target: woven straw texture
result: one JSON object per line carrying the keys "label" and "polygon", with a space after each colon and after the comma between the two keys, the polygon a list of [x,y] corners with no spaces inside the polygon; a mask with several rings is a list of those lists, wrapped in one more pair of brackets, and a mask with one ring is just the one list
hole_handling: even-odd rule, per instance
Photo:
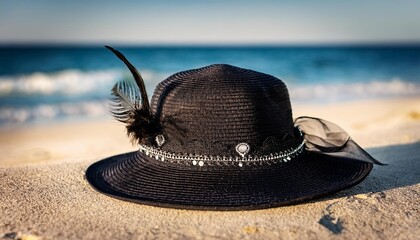
{"label": "woven straw texture", "polygon": [[239,168],[235,166],[220,167],[220,166],[193,168],[182,167],[175,165],[169,165],[146,157],[138,152],[134,152],[112,157],[96,163],[88,169],[86,177],[95,189],[108,195],[126,200],[154,206],[183,208],[187,209],[232,210],[258,209],[286,205],[322,196],[355,185],[366,177],[372,168],[372,164],[360,162],[356,163],[312,155],[307,156],[293,162],[268,166],[262,166],[255,168]]}
{"label": "woven straw texture", "polygon": [[241,142],[247,142],[251,147],[251,155],[261,147],[266,139],[270,136],[287,141],[283,144],[285,149],[299,144],[299,139],[294,139],[294,130],[291,107],[288,91],[284,83],[275,77],[257,72],[228,65],[220,64],[178,73],[169,77],[158,85],[152,99],[152,109],[163,125],[163,134],[168,142],[161,147],[167,151],[185,153],[197,153],[213,155],[236,155],[235,146]]}

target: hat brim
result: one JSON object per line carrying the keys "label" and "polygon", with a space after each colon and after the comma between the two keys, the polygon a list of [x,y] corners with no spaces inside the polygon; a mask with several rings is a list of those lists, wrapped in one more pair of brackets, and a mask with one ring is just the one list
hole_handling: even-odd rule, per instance
{"label": "hat brim", "polygon": [[164,207],[188,209],[217,210],[234,210],[257,209],[287,205],[323,196],[355,185],[364,179],[372,169],[372,163],[349,161],[311,153],[307,153],[301,158],[290,162],[265,166],[244,167],[232,166],[223,167],[219,166],[187,166],[168,164],[151,158],[138,151],[136,151],[111,157],[92,164],[86,171],[86,180],[98,191],[112,197],[143,204]]}

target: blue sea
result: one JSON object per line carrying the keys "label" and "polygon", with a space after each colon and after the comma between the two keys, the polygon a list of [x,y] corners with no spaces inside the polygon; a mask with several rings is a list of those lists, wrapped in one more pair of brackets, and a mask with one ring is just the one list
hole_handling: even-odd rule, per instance
{"label": "blue sea", "polygon": [[[336,46],[332,47],[320,46],[301,46],[225,47],[220,46],[206,47],[192,46],[163,47],[155,46],[113,46],[123,53],[141,72],[146,83],[150,97],[159,82],[176,72],[218,63],[225,63],[255,70],[273,75],[283,80],[288,86],[292,101],[301,103],[314,102],[322,104],[336,102],[420,96],[420,46]],[[130,77],[128,70],[114,55],[102,46],[57,46],[53,47],[35,46],[2,46],[0,50],[0,126],[19,125],[81,119],[105,118],[109,116],[107,112],[107,103],[113,84],[119,80]]]}

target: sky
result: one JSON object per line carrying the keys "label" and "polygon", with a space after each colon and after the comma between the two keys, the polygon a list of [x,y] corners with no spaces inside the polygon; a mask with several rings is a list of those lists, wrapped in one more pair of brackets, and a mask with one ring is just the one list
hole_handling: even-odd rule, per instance
{"label": "sky", "polygon": [[268,0],[251,1],[247,0],[160,0],[150,1],[134,0],[123,1],[99,0],[74,0],[70,1],[58,0],[0,0],[0,43],[88,43],[161,44],[291,44],[336,43],[420,43],[420,0],[355,0],[351,1],[339,0],[288,0],[284,1]]}

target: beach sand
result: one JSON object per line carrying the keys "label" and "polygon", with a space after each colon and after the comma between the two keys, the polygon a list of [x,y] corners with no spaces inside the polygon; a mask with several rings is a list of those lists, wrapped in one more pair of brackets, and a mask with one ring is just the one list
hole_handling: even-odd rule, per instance
{"label": "beach sand", "polygon": [[342,126],[363,147],[377,159],[389,165],[375,166],[370,175],[359,185],[328,197],[296,205],[262,210],[226,212],[179,210],[146,206],[122,201],[108,197],[93,190],[84,178],[84,171],[92,163],[106,157],[136,149],[125,135],[124,126],[111,119],[98,121],[48,124],[0,130],[0,238],[9,239],[202,239],[417,239],[420,234],[420,98],[365,101],[325,105],[293,104],[294,118],[303,115],[323,118]]}

